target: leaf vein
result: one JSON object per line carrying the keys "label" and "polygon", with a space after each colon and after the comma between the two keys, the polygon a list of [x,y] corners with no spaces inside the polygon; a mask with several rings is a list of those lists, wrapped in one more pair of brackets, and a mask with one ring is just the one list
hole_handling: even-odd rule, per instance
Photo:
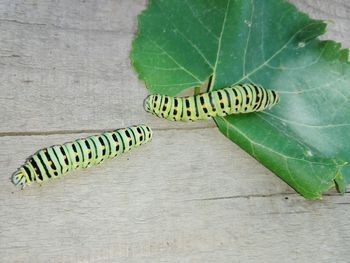
{"label": "leaf vein", "polygon": [[169,22],[176,31],[177,32],[189,43],[191,47],[193,47],[196,51],[204,60],[210,67],[212,70],[214,66],[211,63],[206,57],[203,53],[198,47],[198,46],[193,43],[192,40],[191,40],[183,33],[179,29],[169,18],[169,15],[168,17],[161,6],[160,6],[158,2],[156,2],[156,3],[161,11],[166,15],[164,16]]}
{"label": "leaf vein", "polygon": [[205,25],[203,21],[196,15],[192,7],[188,2],[188,0],[187,0],[183,2],[185,2],[185,3],[189,8],[189,9],[193,15],[194,18],[202,25],[205,30],[206,30],[211,34],[218,40],[219,40],[219,37],[213,32],[212,31],[209,27]]}
{"label": "leaf vein", "polygon": [[196,76],[191,72],[188,70],[183,66],[173,57],[165,50],[154,41],[150,39],[151,43],[152,42],[167,56],[181,69],[189,75],[191,76],[200,83],[204,82],[200,79],[200,78]]}
{"label": "leaf vein", "polygon": [[232,0],[228,0],[227,3],[225,14],[223,21],[222,27],[218,44],[218,47],[216,56],[216,60],[214,65],[213,74],[213,78],[210,88],[209,86],[209,91],[212,90],[215,83],[216,74],[217,68],[219,61],[219,57],[221,49],[222,38],[225,28],[227,18],[230,2]]}
{"label": "leaf vein", "polygon": [[253,0],[251,0],[252,9],[251,12],[251,17],[249,23],[251,24],[247,26],[249,27],[248,31],[248,34],[245,48],[244,52],[243,61],[243,76],[247,75],[246,74],[246,65],[247,53],[249,45],[251,35],[253,20],[255,10],[255,6]]}
{"label": "leaf vein", "polygon": [[302,123],[295,121],[285,119],[277,116],[271,113],[265,112],[261,112],[261,114],[264,114],[272,117],[281,121],[282,122],[291,124],[304,127],[318,129],[334,128],[339,127],[345,127],[350,126],[350,124],[348,123],[339,123],[323,125],[313,125]]}
{"label": "leaf vein", "polygon": [[[221,117],[217,117],[217,118],[221,118],[226,124],[228,126],[237,132],[242,136],[249,142],[264,149],[277,155],[282,157],[282,158],[299,161],[305,162],[313,164],[329,166],[335,165],[333,164],[326,164],[321,162],[317,162],[299,158],[288,156],[264,145],[255,141],[250,138],[245,134],[237,128],[231,123],[226,120],[226,119]],[[227,133],[227,137],[229,137],[228,135]]]}
{"label": "leaf vein", "polygon": [[264,67],[271,61],[281,53],[297,35],[299,33],[306,29],[308,27],[318,23],[310,23],[297,31],[297,32],[293,34],[291,38],[279,49],[268,59],[260,65],[244,76],[239,80],[235,83],[240,83],[248,77],[254,74]]}

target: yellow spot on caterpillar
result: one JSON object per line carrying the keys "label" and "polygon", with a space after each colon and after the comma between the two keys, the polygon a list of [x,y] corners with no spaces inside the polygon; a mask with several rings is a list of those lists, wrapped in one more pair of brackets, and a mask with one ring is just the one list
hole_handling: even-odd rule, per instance
{"label": "yellow spot on caterpillar", "polygon": [[52,164],[52,161],[48,161],[49,166],[53,165]]}
{"label": "yellow spot on caterpillar", "polygon": [[87,149],[87,153],[90,153],[91,151],[91,149]]}
{"label": "yellow spot on caterpillar", "polygon": [[65,154],[63,157],[64,160],[68,158],[67,157]]}
{"label": "yellow spot on caterpillar", "polygon": [[75,156],[78,156],[78,153],[75,153]]}

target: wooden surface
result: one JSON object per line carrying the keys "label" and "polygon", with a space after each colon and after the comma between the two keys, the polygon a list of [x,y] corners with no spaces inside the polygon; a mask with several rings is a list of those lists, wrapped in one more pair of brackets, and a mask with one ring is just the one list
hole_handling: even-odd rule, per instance
{"label": "wooden surface", "polygon": [[[146,6],[145,0],[80,0],[0,0],[0,239],[0,262],[350,262],[350,194],[340,197],[333,191],[317,202],[305,201],[274,175],[221,135],[211,121],[192,124],[168,123],[143,113],[142,102],[147,92],[132,70],[128,58],[132,39],[136,30],[136,17]],[[41,147],[77,138],[95,132],[139,123],[148,123],[155,131],[153,142],[105,164],[48,183],[40,187],[35,185],[19,192],[10,182],[9,177],[26,157]],[[348,0],[292,0],[299,8],[314,17],[333,21],[325,38],[334,38],[350,48],[350,5]]]}

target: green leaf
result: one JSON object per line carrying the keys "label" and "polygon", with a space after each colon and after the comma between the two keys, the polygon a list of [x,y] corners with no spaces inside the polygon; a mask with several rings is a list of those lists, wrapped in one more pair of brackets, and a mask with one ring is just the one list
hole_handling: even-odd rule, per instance
{"label": "green leaf", "polygon": [[259,113],[231,116],[215,119],[220,131],[272,171],[305,197],[311,199],[321,198],[323,192],[335,186],[341,192],[345,192],[345,184],[350,181],[350,168],[347,164],[350,159],[350,102],[350,68],[348,60],[349,52],[333,41],[320,41],[317,37],[325,32],[326,25],[323,21],[313,20],[284,0],[152,0],[147,10],[139,16],[139,33],[133,44],[131,59],[140,79],[144,80],[151,93],[175,95],[186,89],[204,85],[211,75],[213,79],[210,89],[218,89],[237,83],[253,82],[278,91],[281,97],[281,102],[271,110]]}

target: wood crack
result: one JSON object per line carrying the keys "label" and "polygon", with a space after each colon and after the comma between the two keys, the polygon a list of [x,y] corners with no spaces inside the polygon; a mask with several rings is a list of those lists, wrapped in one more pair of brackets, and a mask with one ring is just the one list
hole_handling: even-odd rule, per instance
{"label": "wood crack", "polygon": [[42,23],[35,23],[27,22],[15,19],[0,19],[0,22],[17,24],[22,25],[30,26],[49,27],[56,29],[70,31],[92,32],[99,33],[105,33],[120,34],[120,33],[133,35],[133,32],[121,30],[95,29],[97,28],[89,29],[70,27],[64,27],[59,25],[48,23],[50,24]]}
{"label": "wood crack", "polygon": [[[297,193],[285,192],[279,192],[281,193],[263,194],[254,194],[240,195],[226,196],[222,196],[207,198],[203,198],[184,200],[189,202],[196,201],[218,201],[222,200],[239,199],[261,198],[279,197],[283,197],[287,200],[289,196],[296,196],[294,197],[301,196]],[[336,193],[324,193],[323,196],[340,196],[341,194],[334,192]],[[350,204],[350,203],[333,203],[336,204]],[[350,191],[346,191],[345,193],[350,193]]]}
{"label": "wood crack", "polygon": [[[111,131],[116,129],[118,128],[114,128],[108,129],[109,128],[105,129],[93,129],[71,130],[60,130],[44,131],[40,131],[18,132],[0,132],[0,137],[6,137],[27,136],[38,136],[57,135],[80,134],[85,133],[90,134],[102,133],[107,131]],[[204,127],[193,127],[171,128],[154,128],[151,130],[156,131],[171,131],[169,130],[178,131],[185,130],[189,131],[191,130],[212,129],[216,129],[216,125],[212,123],[212,125]]]}
{"label": "wood crack", "polygon": [[185,200],[188,201],[216,201],[221,200],[238,199],[243,199],[258,198],[262,198],[278,196],[284,196],[288,195],[288,196],[292,195],[296,196],[299,194],[293,193],[274,193],[272,194],[250,194],[244,195],[226,196],[221,196],[208,198],[204,198]]}

